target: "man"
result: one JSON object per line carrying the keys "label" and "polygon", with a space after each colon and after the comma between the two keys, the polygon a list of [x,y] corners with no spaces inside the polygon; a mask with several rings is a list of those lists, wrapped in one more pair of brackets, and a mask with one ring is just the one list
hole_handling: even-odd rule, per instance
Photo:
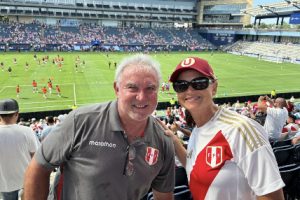
{"label": "man", "polygon": [[111,61],[108,61],[109,70],[111,67]]}
{"label": "man", "polygon": [[47,99],[47,88],[44,86],[42,89],[42,93],[44,98]]}
{"label": "man", "polygon": [[274,88],[271,92],[271,99],[275,99],[276,97],[276,90]]}
{"label": "man", "polygon": [[55,126],[54,116],[53,118],[53,116],[50,116],[46,117],[46,120],[47,126],[42,130],[41,135],[41,140],[42,142],[51,131]]}
{"label": "man", "polygon": [[116,101],[83,107],[74,110],[46,137],[27,170],[25,184],[25,200],[46,200],[49,186],[49,174],[54,167],[63,165],[63,199],[82,200],[95,199],[118,200],[140,200],[152,188],[156,200],[171,200],[174,186],[174,149],[171,139],[165,136],[161,127],[151,115],[157,106],[157,97],[159,82],[161,78],[159,65],[146,55],[137,55],[124,60],[116,70],[114,89],[117,97]]}
{"label": "man", "polygon": [[18,99],[20,96],[20,86],[18,84],[16,88],[16,93],[18,95],[16,95]]}
{"label": "man", "polygon": [[59,97],[61,97],[61,90],[59,86],[60,85],[56,85],[56,90],[58,98]]}
{"label": "man", "polygon": [[47,83],[49,91],[49,94],[52,94],[52,90],[53,86],[51,79],[49,79],[49,81]]}
{"label": "man", "polygon": [[169,102],[171,107],[174,108],[175,104],[176,106],[176,101],[174,97],[172,97]]}
{"label": "man", "polygon": [[12,68],[9,66],[7,70],[9,74],[10,77],[12,74]]}
{"label": "man", "polygon": [[18,195],[19,191],[23,188],[23,183],[24,179],[25,171],[33,155],[36,151],[38,147],[38,141],[33,132],[29,127],[22,126],[16,124],[19,114],[18,115],[19,107],[17,101],[13,99],[5,99],[0,101],[0,167],[0,191],[2,195],[3,200],[18,200]]}
{"label": "man", "polygon": [[288,118],[288,112],[286,108],[287,106],[285,99],[279,97],[275,99],[275,103],[270,97],[266,96],[260,96],[258,100],[258,103],[257,108],[261,110],[263,112],[267,114],[264,125],[264,128],[269,135],[269,140],[271,141],[279,140],[284,126]]}
{"label": "man", "polygon": [[218,81],[211,67],[208,62],[197,57],[188,57],[179,63],[172,74],[170,80],[173,84],[173,88],[177,95],[178,101],[190,114],[195,125],[189,140],[187,151],[183,146],[180,140],[170,131],[165,132],[172,137],[176,151],[176,155],[186,169],[189,182],[189,186],[194,200],[239,200],[243,199],[252,200],[256,199],[261,200],[284,200],[282,189],[284,185],[277,166],[276,160],[268,141],[267,135],[262,126],[250,118],[216,105],[213,99],[217,92]]}
{"label": "man", "polygon": [[33,93],[39,92],[38,91],[37,86],[37,82],[34,80],[32,81],[32,85]]}

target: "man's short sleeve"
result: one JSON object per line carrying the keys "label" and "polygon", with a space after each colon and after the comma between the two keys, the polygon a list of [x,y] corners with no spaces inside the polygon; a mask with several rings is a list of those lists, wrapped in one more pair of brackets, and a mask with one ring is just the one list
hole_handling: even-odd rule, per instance
{"label": "man's short sleeve", "polygon": [[158,175],[152,183],[152,188],[158,191],[159,192],[173,192],[175,184],[175,159],[174,146],[172,142],[171,138],[167,138],[166,141],[166,146],[164,152],[164,163],[162,168]]}
{"label": "man's short sleeve", "polygon": [[75,113],[73,110],[64,120],[64,121],[51,130],[51,134],[49,134],[41,144],[41,146],[35,156],[36,159],[38,163],[50,169],[59,166],[61,163],[67,159],[72,151],[74,136],[74,127]]}

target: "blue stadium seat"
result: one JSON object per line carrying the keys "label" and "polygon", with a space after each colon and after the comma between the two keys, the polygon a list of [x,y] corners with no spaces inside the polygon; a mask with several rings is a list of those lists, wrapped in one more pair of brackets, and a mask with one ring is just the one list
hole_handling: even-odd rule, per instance
{"label": "blue stadium seat", "polygon": [[283,188],[284,194],[286,200],[292,200],[299,199],[300,197],[300,165],[294,164],[289,164],[291,165],[287,165],[280,167],[279,168],[280,173],[283,180],[286,186]]}
{"label": "blue stadium seat", "polygon": [[[176,186],[174,189],[174,200],[192,200],[192,197],[188,186],[186,185],[182,185],[180,186]],[[154,200],[153,192],[149,192],[151,193],[148,193],[147,200]]]}
{"label": "blue stadium seat", "polygon": [[280,166],[291,164],[294,162],[293,153],[294,155],[294,149],[295,147],[293,146],[291,146],[286,148],[274,149],[273,151],[277,161],[279,167]]}

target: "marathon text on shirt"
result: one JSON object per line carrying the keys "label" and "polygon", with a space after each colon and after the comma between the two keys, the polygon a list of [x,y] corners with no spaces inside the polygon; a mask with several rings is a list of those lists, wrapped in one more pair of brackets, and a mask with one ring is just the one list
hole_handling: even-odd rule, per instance
{"label": "marathon text on shirt", "polygon": [[116,148],[116,144],[105,141],[104,142],[102,141],[91,141],[93,140],[89,141],[89,145],[96,146],[107,147],[112,148]]}

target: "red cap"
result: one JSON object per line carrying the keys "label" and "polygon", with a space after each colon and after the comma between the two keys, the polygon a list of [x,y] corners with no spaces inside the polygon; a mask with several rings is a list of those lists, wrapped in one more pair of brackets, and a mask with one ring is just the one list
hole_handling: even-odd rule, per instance
{"label": "red cap", "polygon": [[170,77],[170,81],[172,82],[176,81],[177,78],[181,72],[188,70],[195,70],[199,72],[205,76],[208,77],[215,79],[215,76],[213,70],[206,60],[201,59],[197,57],[189,57],[185,59],[178,64],[174,72],[172,73]]}

